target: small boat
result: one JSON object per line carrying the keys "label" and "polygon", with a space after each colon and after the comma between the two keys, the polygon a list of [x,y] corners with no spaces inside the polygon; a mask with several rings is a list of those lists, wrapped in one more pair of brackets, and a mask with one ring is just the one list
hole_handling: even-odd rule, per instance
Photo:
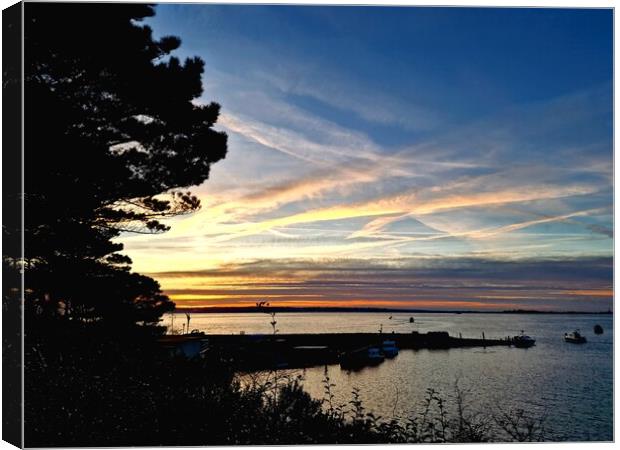
{"label": "small boat", "polygon": [[565,342],[574,343],[578,344],[585,343],[587,342],[585,337],[580,334],[579,330],[576,330],[571,333],[566,333],[564,334],[564,338]]}
{"label": "small boat", "polygon": [[190,333],[177,335],[170,334],[164,335],[157,339],[158,343],[165,349],[167,350],[170,356],[180,356],[188,359],[199,358],[203,357],[208,348],[208,340],[204,332],[198,330],[194,330]]}
{"label": "small boat", "polygon": [[603,329],[601,325],[598,324],[594,326],[594,333],[598,335],[603,334]]}
{"label": "small boat", "polygon": [[531,337],[527,335],[524,334],[523,330],[522,330],[520,335],[516,336],[513,337],[512,342],[515,347],[520,348],[528,348],[534,346],[536,341]]}
{"label": "small boat", "polygon": [[385,360],[385,357],[378,347],[368,347],[345,354],[341,357],[340,364],[343,369],[358,369],[363,367],[377,365],[381,363]]}
{"label": "small boat", "polygon": [[382,347],[382,352],[386,358],[390,358],[394,357],[398,355],[399,351],[398,347],[396,346],[396,342],[392,340],[387,340],[383,342]]}
{"label": "small boat", "polygon": [[370,349],[369,347],[367,354],[367,358],[369,362],[374,362],[378,363],[383,362],[385,358],[383,354],[378,347],[371,347]]}

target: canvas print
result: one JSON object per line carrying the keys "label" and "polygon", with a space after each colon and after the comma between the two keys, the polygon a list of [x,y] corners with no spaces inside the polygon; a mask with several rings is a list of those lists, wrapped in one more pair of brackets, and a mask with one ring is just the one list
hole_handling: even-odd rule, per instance
{"label": "canvas print", "polygon": [[4,439],[22,447],[72,447],[613,441],[613,9],[536,8],[24,2],[3,13],[5,132],[23,140],[23,148],[4,146],[4,205],[16,212],[3,217],[3,301]]}

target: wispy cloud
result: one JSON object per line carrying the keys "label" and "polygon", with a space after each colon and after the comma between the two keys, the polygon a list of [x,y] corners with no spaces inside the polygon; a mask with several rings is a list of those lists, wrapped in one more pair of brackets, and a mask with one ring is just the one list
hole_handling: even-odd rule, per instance
{"label": "wispy cloud", "polygon": [[[367,224],[361,229],[351,234],[348,238],[371,237],[385,239],[395,239],[403,241],[430,240],[459,237],[457,238],[480,239],[484,239],[542,224],[557,222],[567,222],[571,217],[585,216],[602,211],[599,209],[591,209],[577,212],[525,221],[497,227],[492,227],[449,233],[438,231],[435,235],[420,237],[405,237],[395,234],[384,232],[385,227],[392,223],[411,216],[411,213],[388,217],[383,217],[372,221]],[[604,228],[600,229],[591,225],[585,224],[584,226],[592,231],[609,236],[609,230]]]}
{"label": "wispy cloud", "polygon": [[[270,257],[269,275],[261,279],[239,273],[208,289],[186,285],[170,292],[182,304],[230,302],[241,305],[256,295],[272,295],[280,301],[320,304],[334,302],[389,304],[418,304],[465,301],[472,307],[495,307],[529,303],[526,297],[555,298],[548,292],[533,291],[527,295],[505,294],[477,286],[450,292],[404,286],[390,290],[361,283],[365,290],[350,295],[332,283],[306,294],[310,280],[317,276],[311,269],[281,272],[276,263],[298,257],[307,268],[327,258],[361,258],[370,273],[383,274],[374,263],[413,255],[445,258],[459,254],[505,259],[527,255],[553,256],[609,254],[610,223],[609,200],[612,178],[604,143],[572,143],[549,141],[544,133],[568,126],[580,127],[579,122],[599,112],[565,114],[563,108],[580,106],[586,110],[597,94],[582,93],[531,106],[522,106],[490,118],[456,126],[397,147],[385,148],[363,132],[337,124],[297,106],[279,94],[305,95],[379,123],[401,114],[402,106],[381,97],[371,117],[364,112],[356,98],[329,97],[310,86],[278,87],[273,91],[242,90],[221,116],[217,126],[229,133],[235,146],[230,158],[214,167],[212,179],[198,189],[204,208],[192,216],[172,220],[173,230],[162,237],[123,237],[128,252],[134,259],[138,270],[159,271],[173,264],[187,268],[211,268],[225,274],[231,263]],[[212,284],[217,277],[209,275],[200,282]],[[525,233],[527,229],[541,230],[546,225],[545,232]],[[346,280],[348,271],[337,273]],[[447,277],[440,283],[451,285]],[[159,280],[170,279],[158,273]],[[396,123],[405,128],[412,124]],[[608,301],[602,294],[596,298]]]}
{"label": "wispy cloud", "polygon": [[[183,29],[184,52],[201,54],[206,62],[204,101],[216,100],[223,105],[217,127],[229,134],[230,150],[226,159],[213,166],[210,180],[194,189],[204,205],[198,213],[169,220],[172,230],[161,236],[121,236],[137,271],[154,272],[180,303],[250,302],[251,296],[271,294],[280,301],[319,304],[338,302],[407,305],[435,304],[501,308],[510,305],[595,309],[609,304],[609,259],[602,270],[596,257],[613,255],[612,83],[606,81],[600,50],[581,55],[593,64],[585,71],[569,64],[562,34],[555,36],[556,51],[528,66],[534,55],[527,51],[511,54],[527,71],[506,74],[505,52],[494,51],[471,58],[441,44],[445,37],[426,28],[408,26],[420,19],[414,14],[405,21],[389,18],[398,29],[380,30],[356,15],[346,25],[357,31],[353,40],[341,28],[347,9],[317,17],[287,10],[291,23],[261,7],[261,21],[226,8],[195,9],[176,5],[173,14],[154,17],[164,34]],[[394,32],[426,39],[423,46],[414,39],[391,46]],[[478,52],[479,45],[466,45],[471,33],[457,47]],[[164,30],[167,16],[183,20]],[[329,40],[330,46],[316,47],[317,35]],[[188,270],[209,269],[200,276],[187,275]],[[187,276],[165,274],[172,268]],[[513,45],[528,47],[528,40]],[[446,71],[445,60],[455,65]]]}
{"label": "wispy cloud", "polygon": [[322,69],[306,65],[301,67],[290,67],[282,69],[280,75],[273,72],[261,72],[257,75],[282,93],[310,97],[333,107],[344,110],[357,115],[364,120],[387,125],[403,127],[408,130],[428,130],[436,127],[440,123],[439,114],[424,107],[374,91],[368,86],[346,80],[341,76],[334,73],[327,73]]}
{"label": "wispy cloud", "polygon": [[427,215],[442,211],[466,208],[489,206],[496,206],[513,203],[527,202],[589,194],[596,190],[587,186],[527,186],[501,191],[464,194],[435,195],[431,198],[425,198],[422,192],[410,192],[366,202],[312,210],[259,222],[238,224],[228,227],[229,233],[216,238],[217,241],[234,239],[259,233],[278,227],[284,227],[297,224],[339,220],[355,218],[401,214],[418,215]]}

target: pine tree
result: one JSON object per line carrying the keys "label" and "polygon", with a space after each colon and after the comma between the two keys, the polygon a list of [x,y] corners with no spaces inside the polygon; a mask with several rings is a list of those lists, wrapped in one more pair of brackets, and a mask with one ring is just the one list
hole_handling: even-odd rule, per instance
{"label": "pine tree", "polygon": [[199,199],[187,190],[209,178],[210,165],[226,156],[227,136],[213,129],[221,107],[215,103],[203,105],[196,101],[202,93],[203,60],[191,57],[183,62],[171,54],[181,43],[175,36],[154,40],[151,29],[141,22],[154,14],[153,6],[138,4],[77,4],[27,3],[25,7],[24,41],[25,149],[25,232],[26,306],[38,315],[52,315],[84,321],[115,321],[156,323],[162,313],[173,308],[173,304],[161,291],[156,281],[131,272],[130,259],[121,254],[122,245],[111,241],[123,232],[160,233],[167,230],[161,219],[195,211],[200,207]]}

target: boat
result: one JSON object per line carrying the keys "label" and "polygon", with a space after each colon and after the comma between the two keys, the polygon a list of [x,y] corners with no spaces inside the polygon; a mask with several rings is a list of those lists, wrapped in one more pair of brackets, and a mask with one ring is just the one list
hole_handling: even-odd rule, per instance
{"label": "boat", "polygon": [[603,334],[603,329],[601,325],[598,324],[594,326],[594,333],[598,335]]}
{"label": "boat", "polygon": [[564,334],[564,338],[565,342],[574,343],[578,344],[585,343],[587,342],[585,337],[580,334],[579,330],[576,330],[571,333],[566,333]]}
{"label": "boat", "polygon": [[392,340],[387,340],[383,342],[382,347],[382,351],[383,355],[387,358],[391,358],[397,356],[399,352],[399,350],[397,346],[396,347],[396,342]]}
{"label": "boat", "polygon": [[409,318],[409,323],[414,323],[414,318],[412,317]]}
{"label": "boat", "polygon": [[341,367],[345,369],[358,369],[363,367],[377,365],[381,363],[385,360],[385,357],[378,347],[366,347],[342,355],[340,361]]}
{"label": "boat", "polygon": [[520,348],[528,348],[534,346],[536,341],[531,337],[527,335],[524,334],[523,330],[522,330],[520,335],[516,336],[513,337],[512,342],[515,347]]}
{"label": "boat", "polygon": [[157,339],[160,345],[166,350],[167,350],[170,356],[179,357],[183,357],[189,359],[199,358],[203,357],[208,348],[208,340],[204,332],[197,330],[192,330],[191,333],[177,335],[173,334],[164,335]]}
{"label": "boat", "polygon": [[383,354],[378,347],[369,347],[367,353],[367,359],[371,362],[375,362],[379,363],[384,361],[385,358]]}

